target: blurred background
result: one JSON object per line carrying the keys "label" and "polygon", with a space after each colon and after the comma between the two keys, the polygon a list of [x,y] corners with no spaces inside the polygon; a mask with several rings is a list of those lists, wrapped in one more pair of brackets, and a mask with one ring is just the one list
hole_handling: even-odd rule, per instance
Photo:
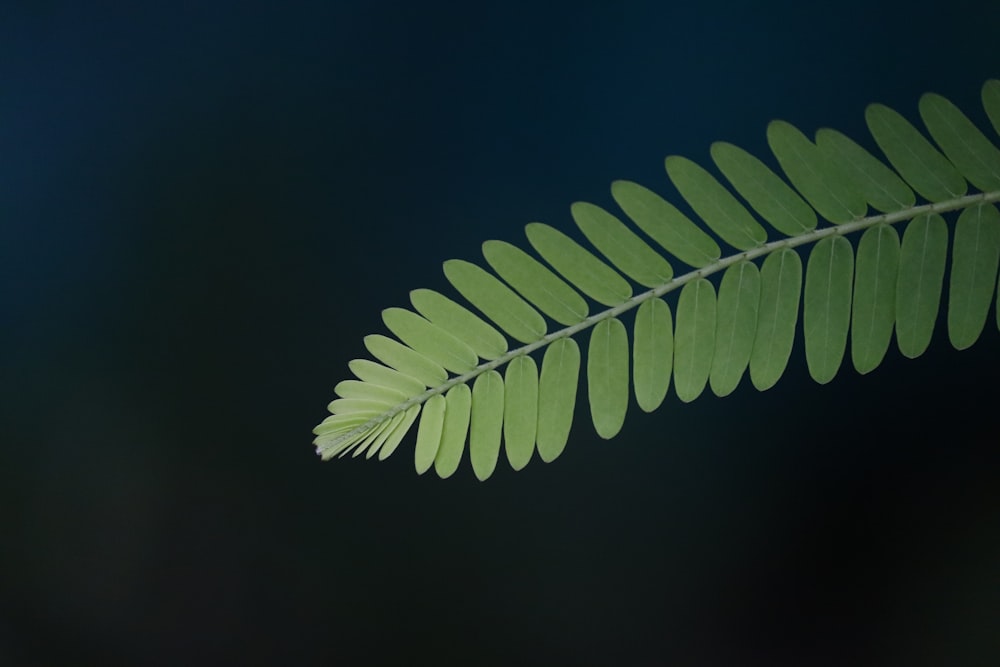
{"label": "blurred background", "polygon": [[727,139],[764,158],[766,122],[783,117],[809,133],[828,125],[872,146],[863,122],[864,105],[879,100],[916,121],[916,99],[928,89],[945,95],[988,131],[978,94],[984,80],[1000,75],[995,2],[413,3],[386,2],[76,3],[5,3],[0,19],[0,665],[833,665],[1000,665],[1000,452],[996,411],[1000,345],[994,308],[980,342],[962,353],[950,348],[941,320],[927,354],[909,361],[895,350],[867,377],[846,366],[828,386],[809,380],[800,341],[781,383],[760,394],[745,380],[732,396],[680,403],[672,391],[659,411],[646,415],[632,401],[623,431],[610,442],[597,438],[582,400],[569,445],[559,460],[513,473],[503,460],[488,483],[476,482],[467,460],[451,480],[413,473],[412,433],[389,461],[318,461],[310,434],[368,333],[383,332],[379,313],[421,286],[447,291],[440,262],[455,257],[480,262],[479,244],[493,237],[526,246],[522,226],[536,219],[570,232],[569,203],[582,199],[613,208],[609,182],[627,177],[677,200],[662,168],[663,156],[678,153],[708,166],[710,142]]}

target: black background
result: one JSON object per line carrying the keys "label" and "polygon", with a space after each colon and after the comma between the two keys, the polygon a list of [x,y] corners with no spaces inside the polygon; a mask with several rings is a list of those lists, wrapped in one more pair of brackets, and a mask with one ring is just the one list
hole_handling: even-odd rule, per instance
{"label": "black background", "polygon": [[494,237],[524,246],[523,224],[538,219],[570,232],[569,203],[581,199],[613,207],[607,184],[628,177],[677,200],[662,170],[662,156],[679,153],[707,166],[710,142],[725,139],[765,157],[765,123],[783,117],[808,132],[829,125],[866,142],[863,105],[879,100],[915,120],[919,93],[939,91],[988,129],[978,96],[983,80],[1000,75],[997,3],[536,3],[459,4],[389,3],[33,3],[5,4],[0,19],[0,665],[352,664],[573,665],[994,665],[1000,663],[1000,459],[996,418],[1000,341],[993,307],[980,342],[965,352],[951,349],[941,321],[926,355],[907,361],[893,348],[877,371],[861,377],[846,365],[829,386],[809,380],[800,343],[780,384],[760,394],[745,380],[733,395],[681,404],[673,394],[650,416],[631,403],[624,430],[610,442],[596,438],[582,399],[569,445],[560,460],[476,482],[467,461],[449,481],[413,473],[411,434],[388,462],[318,461],[309,443],[348,361],[365,355],[363,335],[383,331],[379,314],[418,286],[447,290],[439,263],[454,256],[480,262],[479,243]]}

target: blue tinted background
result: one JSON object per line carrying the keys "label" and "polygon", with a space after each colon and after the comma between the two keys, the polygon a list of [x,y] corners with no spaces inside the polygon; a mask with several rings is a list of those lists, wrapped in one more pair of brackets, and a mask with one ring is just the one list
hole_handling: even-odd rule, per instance
{"label": "blue tinted background", "polygon": [[615,178],[635,179],[677,200],[662,170],[662,156],[679,153],[707,165],[710,142],[725,139],[764,157],[766,122],[783,117],[809,133],[824,125],[863,139],[863,105],[879,100],[915,119],[918,94],[931,89],[952,99],[985,128],[978,87],[999,74],[997,3],[509,3],[481,5],[390,3],[166,3],[161,7],[44,2],[0,8],[0,522],[0,665],[365,664],[561,665],[996,664],[1000,657],[1000,487],[995,386],[1000,354],[993,309],[983,338],[967,352],[952,350],[940,325],[928,354],[910,362],[895,351],[868,377],[845,367],[830,386],[809,380],[800,348],[778,386],[759,394],[745,381],[733,396],[681,405],[671,393],[661,410],[646,416],[632,402],[622,434],[607,443],[595,437],[582,400],[570,444],[560,460],[476,483],[467,462],[450,481],[412,473],[412,435],[388,462],[318,462],[309,433],[368,333],[382,331],[379,314],[418,286],[447,290],[439,264],[452,256],[479,261],[479,243],[493,237],[524,245],[523,224],[538,219],[570,232],[569,204],[577,199],[613,206],[607,186]]}

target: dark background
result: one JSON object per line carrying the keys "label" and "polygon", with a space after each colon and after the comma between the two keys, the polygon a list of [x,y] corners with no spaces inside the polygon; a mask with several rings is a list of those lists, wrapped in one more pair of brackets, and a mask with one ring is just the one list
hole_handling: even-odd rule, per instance
{"label": "dark background", "polygon": [[623,432],[608,443],[597,439],[582,401],[569,445],[561,459],[476,482],[467,461],[449,481],[413,473],[411,434],[388,462],[318,461],[310,433],[368,333],[382,331],[379,313],[418,286],[447,290],[439,264],[452,256],[480,261],[479,243],[497,237],[525,247],[522,225],[537,219],[570,231],[569,204],[579,199],[613,207],[607,185],[615,178],[634,179],[676,200],[661,166],[665,154],[681,154],[707,165],[709,143],[724,138],[766,157],[765,125],[779,116],[810,132],[827,124],[871,145],[863,124],[864,104],[880,100],[915,120],[918,95],[931,89],[952,99],[985,129],[978,88],[1000,72],[998,2],[934,3],[324,3],[8,3],[0,16],[0,665],[372,664],[505,665],[1000,665],[1000,457],[996,419],[1000,342],[993,307],[981,341],[963,353],[952,350],[941,325],[924,357],[906,361],[896,350],[868,377],[846,368],[826,387],[809,380],[800,342],[781,383],[760,394],[745,381],[733,395],[681,405],[673,395],[651,416],[631,405]]}

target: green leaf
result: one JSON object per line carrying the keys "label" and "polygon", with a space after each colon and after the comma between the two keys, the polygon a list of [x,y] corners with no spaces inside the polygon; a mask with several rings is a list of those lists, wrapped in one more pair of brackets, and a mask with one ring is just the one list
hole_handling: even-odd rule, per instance
{"label": "green leaf", "polygon": [[524,343],[531,343],[543,337],[547,328],[544,318],[519,296],[495,277],[476,265],[462,260],[447,260],[443,266],[446,277],[459,292],[489,318],[515,339]]}
{"label": "green leaf", "polygon": [[764,228],[752,217],[743,205],[706,170],[689,159],[678,156],[670,156],[665,159],[665,167],[669,177],[681,195],[712,230],[733,247],[743,250],[749,250],[764,244],[767,237]]}
{"label": "green leaf", "polygon": [[457,469],[462,457],[469,426],[471,406],[471,391],[467,384],[461,384],[451,387],[445,396],[446,404],[440,442],[434,461],[435,472],[443,479],[451,476]]}
{"label": "green leaf", "polygon": [[1000,214],[994,206],[987,204],[964,209],[956,225],[949,290],[948,327],[949,338],[955,348],[960,350],[970,347],[978,338],[984,327],[997,279],[998,263],[1000,259]]}
{"label": "green leaf", "polygon": [[[409,296],[415,310],[387,308],[382,319],[399,340],[380,335],[366,336],[365,345],[379,362],[357,359],[348,365],[356,378],[337,383],[329,415],[312,431],[320,457],[388,457],[420,416],[414,465],[421,474],[433,465],[442,478],[454,474],[468,441],[471,465],[479,480],[493,475],[504,442],[511,467],[520,470],[537,450],[543,462],[557,458],[567,445],[579,391],[581,357],[577,337],[590,330],[586,380],[591,419],[601,438],[621,433],[628,407],[630,373],[639,408],[650,412],[663,402],[672,381],[679,401],[692,401],[708,385],[720,396],[733,392],[748,369],[753,386],[764,391],[781,378],[793,348],[804,289],[803,339],[810,375],[823,384],[839,372],[849,334],[854,369],[866,374],[884,361],[894,326],[901,353],[915,357],[927,347],[937,323],[949,242],[945,217],[957,217],[946,315],[949,338],[957,348],[969,347],[980,335],[992,304],[1000,298],[1000,211],[1000,149],[947,100],[929,93],[920,102],[920,114],[943,155],[898,113],[874,104],[865,118],[895,172],[854,141],[831,129],[818,130],[815,144],[791,125],[777,121],[768,128],[768,143],[798,193],[764,163],[729,143],[714,143],[711,156],[732,187],[683,157],[666,158],[666,172],[701,220],[694,223],[658,195],[632,182],[615,181],[611,193],[644,236],[605,210],[585,202],[570,208],[579,228],[610,264],[561,232],[536,222],[525,227],[529,242],[541,259],[501,240],[484,242],[483,255],[497,275],[460,259],[445,262],[445,276],[481,315],[432,290],[414,290]],[[982,89],[984,109],[995,127],[1000,126],[1000,81],[988,81]],[[766,232],[750,208],[789,238],[766,243]],[[738,249],[724,258],[709,229]],[[631,362],[625,313],[635,309]],[[696,268],[674,279],[671,263],[674,259]],[[804,283],[799,254],[812,248]],[[836,225],[816,230],[818,213]],[[624,275],[650,289],[636,294]],[[606,307],[593,315],[587,297]],[[547,334],[549,318],[565,327]],[[966,195],[967,179],[982,191]],[[540,371],[532,355],[543,352]],[[863,218],[870,206],[882,213]],[[917,194],[934,202],[917,205]],[[525,345],[511,350],[511,339]]]}
{"label": "green leaf", "polygon": [[718,294],[716,344],[709,381],[713,392],[719,397],[729,395],[738,385],[748,365],[753,348],[757,325],[758,308],[760,300],[760,273],[754,263],[744,260],[728,268],[724,274]]}
{"label": "green leaf", "polygon": [[417,289],[410,292],[410,300],[416,310],[428,320],[453,335],[471,348],[482,359],[492,360],[500,357],[508,351],[508,340],[497,330],[470,311],[440,293],[427,289]]}
{"label": "green leaf", "polygon": [[984,191],[1000,189],[1000,152],[966,116],[946,98],[936,94],[929,93],[922,96],[919,103],[920,114],[932,137],[948,158],[969,182]]}
{"label": "green leaf", "polygon": [[490,370],[478,376],[474,382],[472,394],[471,421],[469,435],[469,447],[471,463],[476,477],[481,481],[492,475],[498,459],[500,448],[504,409],[504,382],[502,376],[496,370]]}
{"label": "green leaf", "polygon": [[854,266],[854,257],[851,245],[844,237],[837,236],[823,239],[816,244],[809,256],[806,272],[803,314],[803,324],[807,365],[813,379],[822,384],[829,382],[835,375],[841,363],[845,349],[850,320],[852,283]]}
{"label": "green leaf", "polygon": [[670,307],[661,299],[655,298],[643,302],[636,311],[635,322],[633,362],[633,380],[636,400],[640,408],[646,412],[651,412],[661,404],[668,390],[671,376],[673,356],[673,325]]}
{"label": "green leaf", "polygon": [[353,456],[357,457],[364,453],[366,459],[370,459],[379,452],[386,441],[395,429],[402,423],[406,416],[406,412],[400,412],[384,423],[375,437],[371,438],[369,442],[362,443],[355,451]]}
{"label": "green leaf", "polygon": [[587,366],[588,390],[592,419],[595,429],[600,437],[608,439],[616,435],[623,425],[628,403],[629,380],[628,373],[629,362],[627,333],[623,324],[616,317],[599,322],[593,329],[588,350],[588,362]]}
{"label": "green leaf", "polygon": [[541,223],[529,223],[525,229],[529,241],[535,250],[554,268],[573,285],[596,301],[608,306],[618,305],[632,296],[632,289],[628,282],[615,271],[587,250],[558,230]]}
{"label": "green leaf", "polygon": [[900,247],[899,237],[894,228],[884,223],[869,228],[862,236],[857,253],[851,325],[851,350],[854,367],[860,373],[865,374],[875,369],[882,361],[889,347],[895,320],[896,287],[898,278]]}
{"label": "green leaf", "polygon": [[801,260],[794,250],[782,248],[769,255],[761,267],[761,294],[756,333],[749,366],[751,380],[756,389],[763,391],[773,386],[783,374],[791,353],[798,314],[802,282]]}
{"label": "green leaf", "polygon": [[673,276],[672,268],[667,261],[613,215],[598,206],[584,202],[576,202],[571,207],[571,214],[580,229],[591,243],[610,261],[620,270],[637,282],[648,287],[654,287],[669,281]]}
{"label": "green leaf", "polygon": [[331,415],[322,421],[313,431],[316,435],[315,443],[317,452],[326,461],[353,446],[365,438],[369,434],[364,431],[349,435],[353,430],[377,415],[356,412],[344,415]]}
{"label": "green leaf", "polygon": [[327,417],[314,429],[314,433],[322,435],[340,431],[348,431],[357,426],[380,414],[380,411],[368,411],[366,412],[353,412],[337,414],[333,414]]}
{"label": "green leaf", "polygon": [[417,379],[381,365],[366,359],[358,359],[350,361],[348,365],[352,373],[361,381],[395,390],[405,394],[408,398],[422,393],[427,386]]}
{"label": "green leaf", "polygon": [[708,280],[702,278],[685,284],[681,291],[677,308],[677,320],[675,336],[675,356],[674,361],[675,389],[679,399],[689,403],[701,394],[707,382],[710,373],[715,342],[716,316],[716,297],[714,288]]}
{"label": "green leaf", "polygon": [[369,399],[345,399],[341,398],[333,401],[328,405],[328,410],[333,414],[346,414],[358,412],[365,412],[377,415],[388,408],[391,408],[393,404],[382,401]]}
{"label": "green leaf", "polygon": [[365,336],[364,341],[366,347],[372,355],[387,365],[395,369],[404,375],[412,377],[418,380],[428,387],[435,386],[445,381],[448,375],[444,368],[430,359],[395,340],[379,334]]}
{"label": "green leaf", "polygon": [[872,104],[866,109],[865,116],[869,129],[880,148],[905,181],[925,199],[933,203],[964,195],[966,191],[966,182],[954,167],[898,112],[879,104]]}
{"label": "green leaf", "polygon": [[508,365],[505,376],[504,413],[504,438],[506,451],[509,463],[514,470],[520,470],[530,461],[535,444],[538,415],[538,405],[539,391],[537,366],[531,356],[524,355],[514,358]]}
{"label": "green leaf", "polygon": [[555,341],[547,347],[543,360],[539,383],[537,443],[538,453],[543,461],[550,462],[559,456],[565,448],[573,418],[580,364],[580,355],[579,348],[575,341],[569,338],[564,338]]}
{"label": "green leaf", "polygon": [[[376,400],[389,405],[403,402],[412,397],[395,389],[357,380],[345,380],[338,383],[334,388],[334,392],[342,398],[355,398]],[[422,393],[423,388],[421,385],[420,390],[411,395]]]}
{"label": "green leaf", "polygon": [[690,266],[697,267],[706,266],[715,261],[721,256],[721,250],[716,242],[675,207],[655,193],[633,182],[620,180],[612,183],[611,189],[613,197],[624,212],[644,232],[662,247]]}
{"label": "green leaf", "polygon": [[945,222],[939,214],[920,215],[908,224],[903,236],[900,254],[895,306],[897,346],[905,357],[914,358],[922,354],[930,343],[938,314],[946,262],[948,234]]}
{"label": "green leaf", "polygon": [[355,439],[349,447],[342,448],[336,455],[340,458],[347,456],[352,450],[354,451],[353,458],[357,458],[357,456],[365,451],[371,443],[379,437],[393,422],[395,418],[386,420],[377,426],[359,440]]}
{"label": "green leaf", "polygon": [[440,446],[446,408],[446,398],[439,394],[431,397],[425,402],[418,430],[415,452],[415,469],[418,474],[422,474],[427,471],[434,462]]}
{"label": "green leaf", "polygon": [[378,453],[379,460],[382,461],[389,457],[395,451],[402,440],[409,431],[421,410],[421,404],[410,406],[404,414],[404,418],[393,428],[392,432]]}
{"label": "green leaf", "polygon": [[380,424],[363,438],[359,443],[355,438],[353,444],[340,450],[337,457],[341,458],[345,457],[351,452],[352,458],[356,458],[367,451],[372,451],[370,447],[378,448],[394,427],[404,415],[400,413],[391,418],[386,420]]}
{"label": "green leaf", "polygon": [[767,141],[782,169],[799,192],[824,218],[835,223],[847,222],[864,216],[867,210],[864,199],[847,173],[823,153],[804,135],[792,125],[784,121],[772,121],[767,127]]}
{"label": "green leaf", "polygon": [[388,308],[382,311],[383,322],[405,344],[446,369],[459,374],[467,372],[475,368],[479,361],[478,357],[472,349],[449,333],[413,312],[402,308]]}
{"label": "green leaf", "polygon": [[832,129],[824,128],[817,131],[816,143],[821,152],[844,169],[849,175],[864,198],[877,210],[884,212],[897,211],[914,205],[916,196],[897,174],[848,137]]}
{"label": "green leaf", "polygon": [[488,241],[483,244],[483,255],[494,271],[526,299],[548,316],[564,325],[573,325],[585,319],[589,313],[588,305],[580,295],[551,271],[529,255],[515,246],[501,241]]}
{"label": "green leaf", "polygon": [[722,173],[742,197],[747,200],[751,207],[782,234],[793,236],[815,229],[817,222],[815,211],[788,185],[761,161],[737,146],[724,142],[714,142],[711,147],[711,156]]}

